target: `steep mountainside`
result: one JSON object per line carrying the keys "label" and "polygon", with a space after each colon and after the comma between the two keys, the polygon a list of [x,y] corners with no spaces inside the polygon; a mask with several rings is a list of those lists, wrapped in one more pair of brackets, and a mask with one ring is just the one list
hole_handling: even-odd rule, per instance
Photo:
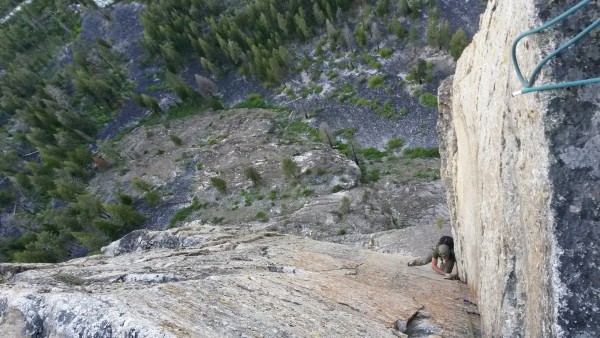
{"label": "steep mountainside", "polygon": [[[258,221],[287,232],[346,242],[349,234],[361,242],[373,232],[425,224],[434,231],[448,223],[437,167],[436,103],[435,91],[439,81],[453,72],[456,58],[475,31],[483,2],[420,1],[285,0],[222,1],[202,0],[168,1],[89,1],[59,0],[30,2],[0,26],[0,97],[0,261],[55,262],[85,255],[136,228],[164,229],[191,214],[218,223]],[[266,122],[247,137],[275,128],[280,135],[249,141],[234,134],[249,122],[241,118],[223,118],[233,126],[219,126],[220,134],[210,128],[240,103],[244,107],[271,107],[287,109],[289,129],[311,135],[310,152],[282,142],[288,127]],[[220,117],[188,121],[194,127],[171,130],[170,124],[184,116],[215,113]],[[282,154],[301,165],[301,171],[284,180],[279,169],[283,160]],[[273,186],[254,189],[244,170],[254,170]],[[331,150],[314,140],[318,129],[329,134]],[[229,189],[215,193],[216,179],[224,180]],[[0,8],[14,7],[14,1],[5,0]],[[208,93],[205,86],[218,87]]]}
{"label": "steep mountainside", "polygon": [[[90,185],[95,193],[107,201],[117,200],[121,196],[130,196],[136,208],[151,216],[145,223],[150,229],[162,229],[179,224],[175,220],[196,219],[220,224],[237,225],[250,223],[281,232],[337,242],[351,243],[383,251],[416,254],[424,253],[440,235],[449,233],[448,213],[441,184],[436,175],[439,165],[438,158],[410,158],[403,156],[398,149],[357,151],[364,175],[352,159],[341,152],[344,144],[338,144],[333,148],[318,136],[318,131],[282,112],[259,109],[236,109],[171,122],[168,127],[163,124],[138,128],[124,138],[103,147],[111,150],[110,167],[98,173]],[[412,250],[420,246],[394,243],[395,230],[424,232],[414,240],[422,245],[421,250]],[[215,180],[224,180],[223,189],[215,184]],[[291,172],[283,169],[284,162],[289,164]],[[187,216],[178,217],[182,210],[188,210]],[[255,171],[254,182],[247,170]],[[407,230],[414,227],[420,230]]]}

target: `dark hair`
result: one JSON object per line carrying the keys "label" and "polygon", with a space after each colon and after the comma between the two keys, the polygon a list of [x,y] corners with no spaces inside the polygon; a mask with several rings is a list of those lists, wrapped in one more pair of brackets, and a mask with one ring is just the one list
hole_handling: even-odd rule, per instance
{"label": "dark hair", "polygon": [[452,250],[454,249],[454,245],[453,238],[449,236],[442,236],[439,240],[437,244],[437,246],[444,244],[448,246],[450,250]]}

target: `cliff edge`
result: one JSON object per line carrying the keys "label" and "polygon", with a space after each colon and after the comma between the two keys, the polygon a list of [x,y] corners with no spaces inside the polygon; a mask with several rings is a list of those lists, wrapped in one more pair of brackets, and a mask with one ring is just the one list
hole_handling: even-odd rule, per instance
{"label": "cliff edge", "polygon": [[[442,174],[447,190],[462,277],[477,296],[482,316],[482,335],[488,337],[547,337],[551,336],[590,337],[600,332],[600,315],[598,308],[600,289],[600,270],[595,259],[599,255],[600,228],[600,86],[596,84],[534,93],[512,97],[511,92],[522,89],[510,60],[511,44],[519,34],[541,25],[569,9],[576,1],[527,1],[516,4],[505,1],[490,1],[480,21],[480,30],[459,59],[455,75],[440,86],[440,115],[438,126],[441,142]],[[600,75],[600,29],[596,28],[586,37],[547,64],[538,78],[537,85],[591,78]],[[523,74],[529,74],[540,60],[600,16],[599,2],[591,2],[586,7],[546,32],[528,37],[520,42],[517,53]]]}

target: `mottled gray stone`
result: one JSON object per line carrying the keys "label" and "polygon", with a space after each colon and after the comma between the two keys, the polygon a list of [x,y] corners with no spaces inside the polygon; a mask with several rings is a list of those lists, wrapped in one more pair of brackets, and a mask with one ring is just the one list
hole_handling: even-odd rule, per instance
{"label": "mottled gray stone", "polygon": [[[406,266],[409,257],[380,253],[342,245],[262,231],[252,231],[249,227],[223,228],[193,222],[183,227],[167,231],[162,235],[158,232],[148,232],[146,238],[170,236],[206,238],[201,244],[184,248],[163,248],[155,246],[110,257],[100,255],[81,258],[40,269],[32,269],[18,273],[18,281],[0,284],[0,332],[11,337],[150,337],[308,337],[312,336],[341,337],[407,337],[395,328],[397,323],[404,321],[406,333],[413,337],[430,337],[434,335],[453,338],[469,336],[473,322],[467,312],[470,305],[461,302],[466,293],[461,283],[446,280],[425,268],[410,268]],[[58,273],[73,275],[85,279],[85,284],[75,286],[52,277]],[[430,291],[444,289],[444,298]]]}

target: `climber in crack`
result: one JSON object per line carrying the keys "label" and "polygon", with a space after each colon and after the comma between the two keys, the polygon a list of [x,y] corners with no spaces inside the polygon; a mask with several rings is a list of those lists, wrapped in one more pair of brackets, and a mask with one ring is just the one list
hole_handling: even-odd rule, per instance
{"label": "climber in crack", "polygon": [[454,247],[453,238],[449,236],[442,236],[438,241],[436,245],[428,255],[408,262],[408,266],[422,266],[431,263],[432,270],[448,279],[458,279],[458,276],[456,266],[456,258],[454,252]]}

